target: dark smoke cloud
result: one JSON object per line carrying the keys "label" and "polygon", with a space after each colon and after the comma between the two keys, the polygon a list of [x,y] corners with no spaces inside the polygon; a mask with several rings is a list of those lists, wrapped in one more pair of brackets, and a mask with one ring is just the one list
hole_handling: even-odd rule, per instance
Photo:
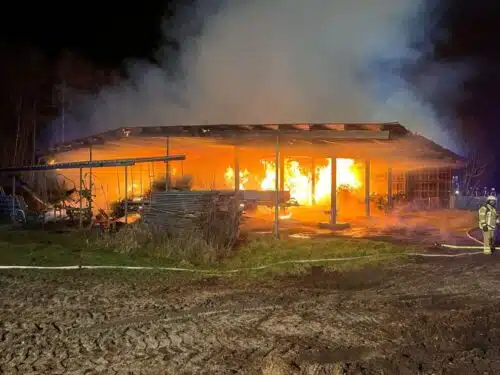
{"label": "dark smoke cloud", "polygon": [[459,151],[459,143],[453,129],[454,117],[430,103],[440,103],[447,97],[454,101],[465,72],[461,65],[435,64],[430,68],[422,68],[422,63],[432,57],[434,40],[448,37],[436,27],[439,9],[431,7],[422,0],[252,0],[233,0],[222,2],[207,1],[180,14],[174,36],[182,40],[180,52],[174,56],[170,48],[165,47],[158,50],[159,65],[138,62],[128,63],[129,79],[118,86],[104,89],[99,95],[72,109],[66,117],[66,139],[123,127],[186,124],[312,122],[371,122],[398,121],[409,128],[451,149]]}

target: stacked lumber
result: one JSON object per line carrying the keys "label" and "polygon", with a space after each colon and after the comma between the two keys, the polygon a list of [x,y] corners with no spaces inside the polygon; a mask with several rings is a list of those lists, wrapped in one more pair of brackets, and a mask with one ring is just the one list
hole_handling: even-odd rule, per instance
{"label": "stacked lumber", "polygon": [[240,219],[240,212],[237,198],[235,192],[207,191],[170,191],[166,192],[152,192],[150,204],[144,209],[143,220],[153,228],[175,235],[186,235],[201,234],[207,242],[215,246],[229,248],[235,243],[239,233]]}

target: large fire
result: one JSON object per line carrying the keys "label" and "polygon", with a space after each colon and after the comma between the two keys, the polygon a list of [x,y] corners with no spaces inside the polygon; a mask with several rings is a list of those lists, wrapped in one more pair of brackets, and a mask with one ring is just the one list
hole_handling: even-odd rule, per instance
{"label": "large fire", "polygon": [[[330,200],[331,184],[331,160],[328,158],[328,163],[315,167],[315,177],[316,181],[313,193],[313,177],[311,168],[305,168],[296,160],[286,160],[284,164],[284,189],[290,192],[290,196],[296,200],[301,205],[308,205],[325,203]],[[337,159],[337,189],[344,186],[353,189],[358,189],[361,185],[358,174],[355,169],[355,164],[353,159]],[[276,171],[274,162],[263,160],[262,164],[264,168],[264,176],[260,182],[260,188],[263,190],[275,190],[275,183]],[[240,172],[240,190],[245,190],[245,185],[249,179],[250,172],[246,169]],[[234,186],[234,168],[228,167],[225,174],[226,183],[231,186]]]}
{"label": "large fire", "polygon": [[[173,186],[185,176],[191,176],[192,190],[207,189],[234,189],[235,177],[235,170],[227,165],[227,161],[234,158],[234,149],[213,149],[183,146],[182,139],[174,149],[175,154],[188,156],[185,161],[172,162],[167,166],[162,162],[141,163],[127,168],[119,167],[83,169],[84,188],[90,186],[90,174],[92,174],[92,188],[94,197],[93,208],[103,208],[110,207],[112,203],[124,199],[125,195],[132,198],[146,194],[153,189],[165,189],[161,182],[169,168]],[[284,176],[283,187],[300,205],[307,206],[314,204],[326,205],[330,202],[331,167],[329,159],[316,159],[314,167],[310,158],[291,158],[285,158],[285,164],[282,172]],[[275,190],[275,167],[273,158],[258,160],[254,151],[241,156],[242,165],[239,174],[239,190]],[[136,148],[120,147],[109,152],[105,149],[93,149],[93,157],[97,160],[109,160],[117,158],[159,156],[165,151],[163,144],[149,148]],[[347,186],[354,190],[362,186],[360,176],[363,169],[358,170],[358,166],[352,159],[337,159],[337,187]],[[88,160],[88,150],[81,150],[57,155],[57,162],[69,162],[77,160]],[[79,188],[80,171],[75,169],[61,171],[56,173],[64,177],[70,187]]]}
{"label": "large fire", "polygon": [[[225,175],[225,179],[228,184],[229,185],[234,187],[235,182],[235,173],[233,168],[229,166],[226,170]],[[239,189],[244,191],[244,187],[247,182],[248,182],[249,172],[246,168],[245,170],[239,172],[240,179],[239,184]]]}

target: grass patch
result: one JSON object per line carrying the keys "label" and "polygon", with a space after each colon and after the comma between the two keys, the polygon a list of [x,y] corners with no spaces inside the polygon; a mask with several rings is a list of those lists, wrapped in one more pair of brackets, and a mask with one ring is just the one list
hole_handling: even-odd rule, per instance
{"label": "grass patch", "polygon": [[[351,239],[335,237],[302,239],[286,238],[278,240],[268,237],[254,237],[243,246],[236,250],[233,256],[225,260],[221,265],[221,269],[252,268],[268,264],[273,264],[273,266],[257,272],[257,274],[282,272],[293,273],[307,272],[312,265],[321,266],[337,269],[352,269],[364,267],[368,265],[385,264],[394,264],[405,258],[396,255],[415,250],[415,248],[385,242],[361,239]],[[317,260],[324,259],[325,261],[310,263],[293,263],[294,261],[311,260]],[[357,259],[330,261],[326,259],[347,258],[358,258]]]}
{"label": "grass patch", "polygon": [[[170,239],[162,241],[150,238],[148,233],[139,231],[118,233],[111,237],[96,237],[87,233],[75,231],[57,232],[18,230],[0,230],[0,265],[54,266],[87,265],[153,266],[211,269],[218,271],[257,267],[268,264],[275,264],[271,267],[260,271],[244,272],[248,274],[262,275],[264,273],[300,273],[309,269],[312,264],[276,264],[277,263],[308,259],[356,257],[365,257],[360,259],[334,262],[323,262],[313,264],[338,269],[351,269],[379,263],[390,264],[403,260],[395,254],[416,250],[408,246],[397,245],[385,242],[356,239],[332,238],[298,239],[286,238],[277,241],[269,237],[253,237],[221,258],[199,256],[204,250],[202,244],[184,239],[182,241]],[[184,249],[186,257],[182,257]]]}

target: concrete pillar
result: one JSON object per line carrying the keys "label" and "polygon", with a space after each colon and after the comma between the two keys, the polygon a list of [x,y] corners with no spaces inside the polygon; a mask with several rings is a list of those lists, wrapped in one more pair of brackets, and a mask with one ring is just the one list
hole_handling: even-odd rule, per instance
{"label": "concrete pillar", "polygon": [[238,146],[235,146],[234,152],[235,150],[234,171],[234,189],[237,193],[240,189],[240,172],[239,155],[239,151],[240,151]]}
{"label": "concrete pillar", "polygon": [[337,159],[335,158],[330,158],[331,166],[331,194],[330,217],[330,224],[334,226],[337,222]]}
{"label": "concrete pillar", "polygon": [[388,176],[387,181],[388,200],[387,201],[388,205],[388,209],[392,209],[393,207],[393,173],[391,165],[389,165],[387,175]]}
{"label": "concrete pillar", "polygon": [[365,164],[365,213],[366,217],[370,217],[370,161],[366,159]]}

